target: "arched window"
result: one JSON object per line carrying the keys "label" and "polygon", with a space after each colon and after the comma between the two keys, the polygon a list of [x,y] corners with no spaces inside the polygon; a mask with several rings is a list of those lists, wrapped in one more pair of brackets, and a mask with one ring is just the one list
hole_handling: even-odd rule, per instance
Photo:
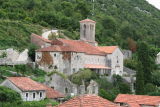
{"label": "arched window", "polygon": [[84,23],[84,30],[83,33],[85,39],[86,37],[86,25]]}
{"label": "arched window", "polygon": [[68,88],[65,88],[65,93],[68,93]]}

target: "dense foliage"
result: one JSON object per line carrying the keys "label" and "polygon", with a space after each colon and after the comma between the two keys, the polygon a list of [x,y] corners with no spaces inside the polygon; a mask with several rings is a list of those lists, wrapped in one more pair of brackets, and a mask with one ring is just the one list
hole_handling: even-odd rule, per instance
{"label": "dense foliage", "polygon": [[20,94],[8,88],[1,86],[0,87],[0,102],[9,102],[14,103],[12,102],[19,103],[21,102],[21,98]]}
{"label": "dense foliage", "polygon": [[94,2],[90,0],[26,0],[1,0],[0,3],[0,48],[6,48],[11,46],[14,47],[19,47],[23,48],[28,46],[29,41],[29,37],[32,32],[40,34],[43,27],[63,29],[68,36],[73,39],[78,39],[79,35],[75,32],[79,32],[79,21],[88,17],[96,21],[97,21],[96,34],[96,40],[102,45],[118,45],[124,48],[128,48],[135,52],[136,48],[136,42],[139,40],[144,40],[148,43],[160,47],[159,38],[160,29],[158,29],[160,25],[160,11],[155,8],[144,0],[95,0]]}
{"label": "dense foliage", "polygon": [[15,65],[14,67],[10,66],[0,66],[0,82],[2,82],[6,77],[15,76],[29,76],[34,80],[40,82],[44,82],[45,80],[45,76],[46,72],[44,72],[44,71],[37,68],[33,69],[33,68],[27,65]]}

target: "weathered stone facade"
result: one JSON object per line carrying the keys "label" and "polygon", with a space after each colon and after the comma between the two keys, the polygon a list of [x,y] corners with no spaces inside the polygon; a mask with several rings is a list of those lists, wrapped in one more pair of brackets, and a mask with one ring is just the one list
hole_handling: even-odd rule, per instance
{"label": "weathered stone facade", "polygon": [[64,94],[73,96],[77,95],[90,94],[94,94],[98,95],[98,85],[95,81],[91,80],[89,85],[87,86],[83,85],[85,84],[79,85],[73,83],[68,79],[66,79],[56,74],[51,75],[53,76],[47,77],[46,78],[46,82],[45,84]]}
{"label": "weathered stone facade", "polygon": [[16,50],[15,50],[11,48],[4,50],[0,50],[0,54],[1,56],[4,52],[6,55],[6,57],[2,58],[0,58],[0,65],[12,65],[23,64],[27,64],[29,61],[28,53],[28,49],[26,49],[22,52],[21,53]]}

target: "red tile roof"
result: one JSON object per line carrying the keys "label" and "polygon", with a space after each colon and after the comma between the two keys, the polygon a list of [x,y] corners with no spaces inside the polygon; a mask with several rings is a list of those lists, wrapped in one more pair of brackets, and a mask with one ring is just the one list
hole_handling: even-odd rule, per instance
{"label": "red tile roof", "polygon": [[35,81],[34,81],[31,79],[27,77],[8,77],[7,79],[10,81],[17,87],[21,90],[24,91],[32,91],[41,90],[45,90],[45,87],[44,86],[40,84]]}
{"label": "red tile roof", "polygon": [[114,102],[119,103],[126,103],[130,105],[132,107],[139,107],[137,106],[132,106],[133,102],[135,105],[137,103],[139,105],[151,105],[155,106],[160,103],[160,96],[153,96],[139,95],[135,95],[123,94],[119,94],[116,98]]}
{"label": "red tile roof", "polygon": [[95,95],[83,95],[81,96],[75,97],[71,99],[70,100],[63,103],[57,106],[58,107],[121,107],[107,100]]}
{"label": "red tile roof", "polygon": [[51,88],[46,85],[42,84],[45,88],[46,92],[46,93],[47,98],[53,98],[51,99],[58,98],[64,98],[66,96],[61,93]]}
{"label": "red tile roof", "polygon": [[112,54],[118,47],[119,46],[100,46],[96,48],[99,49],[99,50],[104,52],[108,54]]}
{"label": "red tile roof", "polygon": [[85,64],[84,66],[85,68],[89,68],[102,69],[111,69],[111,68],[106,66],[93,64]]}
{"label": "red tile roof", "polygon": [[54,51],[52,52],[57,51],[65,51],[76,52],[80,52],[93,55],[105,55],[105,53],[97,49],[97,47],[96,47],[84,42],[85,41],[75,40],[70,40],[62,39],[59,39],[52,41],[53,46],[47,47],[48,48],[43,48],[36,51]]}
{"label": "red tile roof", "polygon": [[43,38],[43,37],[33,33],[31,35],[36,37],[37,38],[38,38],[44,41],[44,42],[51,43],[51,40],[47,40],[49,39]]}
{"label": "red tile roof", "polygon": [[80,22],[80,23],[87,22],[89,22],[96,23],[96,22],[90,19],[85,19],[81,21]]}

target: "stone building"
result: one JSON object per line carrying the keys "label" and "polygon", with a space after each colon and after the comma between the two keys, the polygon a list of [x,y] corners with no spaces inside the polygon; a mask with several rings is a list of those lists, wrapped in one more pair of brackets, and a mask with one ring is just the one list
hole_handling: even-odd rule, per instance
{"label": "stone building", "polygon": [[[95,30],[96,22],[92,20],[88,19],[87,19],[80,21],[80,40],[76,40],[56,39],[52,41],[51,42],[48,46],[37,50],[36,53],[36,62],[40,68],[48,72],[52,71],[56,69],[58,71],[63,73],[67,75],[70,75],[77,72],[81,69],[86,68],[91,69],[92,71],[97,73],[101,75],[107,75],[111,76],[114,74],[122,75],[123,73],[123,54],[121,50],[118,46],[98,46],[98,44],[95,40]],[[43,41],[42,37],[35,37],[37,38],[41,38]]]}
{"label": "stone building", "polygon": [[37,101],[44,100],[46,98],[54,99],[57,100],[59,98],[63,98],[64,96],[64,95],[60,93],[45,85],[38,83],[27,77],[8,77],[5,81],[1,83],[1,86],[5,86],[13,90],[14,90],[20,94],[23,101]]}
{"label": "stone building", "polygon": [[66,95],[73,96],[78,95],[89,94],[93,94],[98,95],[98,83],[92,80],[90,81],[89,85],[81,84],[83,85],[78,85],[73,83],[68,79],[66,79],[56,74],[51,75],[50,77],[46,77],[46,81],[45,84],[50,87],[54,89],[59,91],[59,92],[64,94]]}

